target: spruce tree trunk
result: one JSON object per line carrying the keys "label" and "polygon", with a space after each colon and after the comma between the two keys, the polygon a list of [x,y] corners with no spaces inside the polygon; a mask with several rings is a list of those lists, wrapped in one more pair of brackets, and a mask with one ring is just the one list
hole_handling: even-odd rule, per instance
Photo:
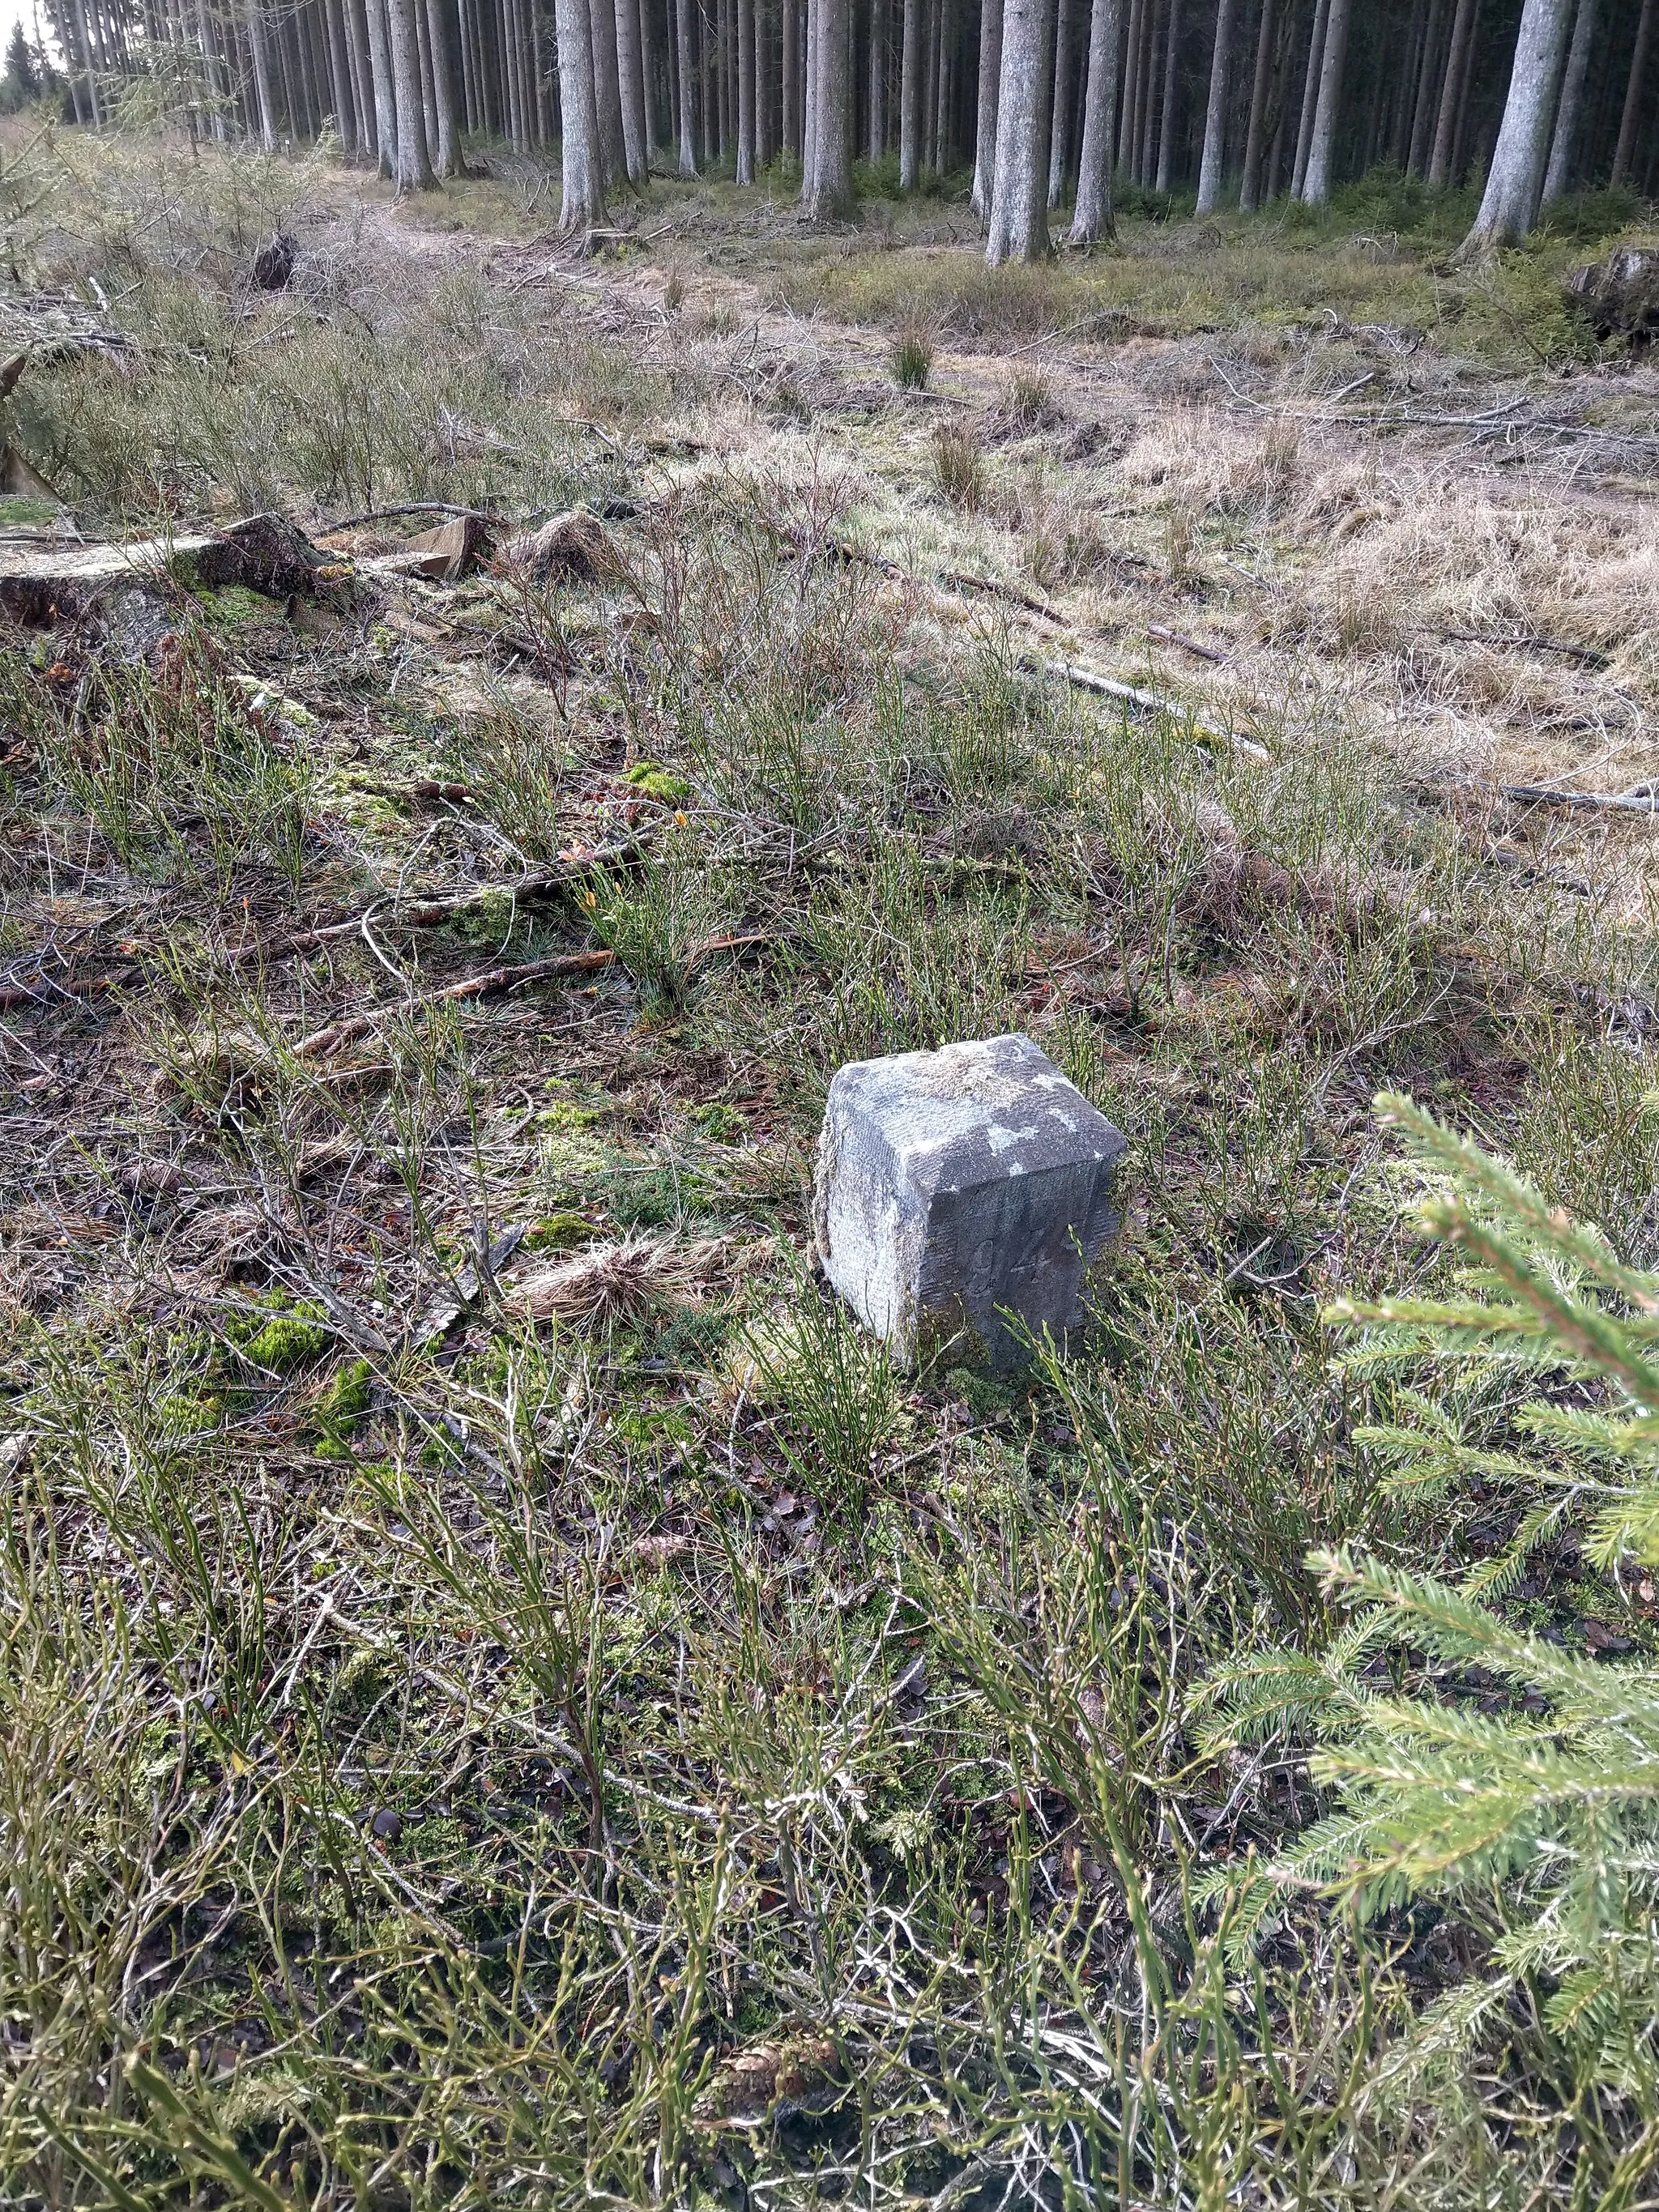
{"label": "spruce tree trunk", "polygon": [[1047,198],[1049,210],[1060,205],[1071,158],[1070,128],[1073,98],[1073,0],[1058,0],[1055,36],[1054,79]]}
{"label": "spruce tree trunk", "polygon": [[922,0],[903,0],[900,102],[900,190],[913,191],[917,184],[921,155],[922,98]]}
{"label": "spruce tree trunk", "polygon": [[1628,181],[1639,119],[1648,55],[1652,38],[1656,11],[1656,0],[1643,0],[1629,70],[1619,134],[1608,184],[1616,190]]}
{"label": "spruce tree trunk", "polygon": [[1093,0],[1077,197],[1069,238],[1073,245],[1085,246],[1116,239],[1112,196],[1122,0]]}
{"label": "spruce tree trunk", "polygon": [[1336,128],[1340,108],[1352,0],[1329,0],[1316,105],[1302,197],[1309,204],[1322,204],[1330,198]]}
{"label": "spruce tree trunk", "polygon": [[940,0],[939,64],[937,89],[936,125],[933,137],[936,167],[942,174],[951,167],[954,154],[953,131],[957,51],[956,0]]}
{"label": "spruce tree trunk", "polygon": [[922,83],[922,102],[920,138],[920,161],[922,170],[937,169],[937,98],[940,39],[940,0],[927,0],[924,34],[925,69]]}
{"label": "spruce tree trunk", "polygon": [[1156,173],[1156,188],[1162,192],[1170,191],[1174,170],[1176,114],[1179,82],[1178,73],[1180,36],[1182,0],[1170,0]]}
{"label": "spruce tree trunk", "polygon": [[[268,53],[259,0],[249,0],[246,20],[255,91],[259,137],[262,148],[267,154],[275,150],[276,137]],[[98,120],[98,111],[94,93],[93,112],[95,125]],[[88,68],[88,79],[89,91],[92,87],[92,75]]]}
{"label": "spruce tree trunk", "polygon": [[868,33],[866,106],[866,109],[867,158],[872,166],[879,162],[884,151],[884,0],[870,0]]}
{"label": "spruce tree trunk", "polygon": [[378,154],[377,129],[373,97],[373,81],[362,0],[343,0],[342,9],[349,70],[351,80],[356,116],[356,136],[358,155],[376,158]]}
{"label": "spruce tree trunk", "polygon": [[1146,19],[1150,0],[1130,0],[1122,103],[1121,127],[1118,142],[1119,165],[1137,186],[1145,181],[1138,166],[1145,74],[1143,48]]}
{"label": "spruce tree trunk", "polygon": [[719,159],[723,160],[732,142],[733,132],[729,92],[729,60],[731,16],[731,0],[715,0],[714,52],[714,106]]}
{"label": "spruce tree trunk", "polygon": [[1317,0],[1310,34],[1291,182],[1291,198],[1300,200],[1303,194],[1317,105],[1320,76],[1327,31],[1330,0]]}
{"label": "spruce tree trunk", "polygon": [[1050,249],[1047,222],[1044,126],[1048,116],[1051,25],[1048,0],[1005,0],[994,185],[987,249],[987,262],[994,266],[1011,259],[1034,261],[1046,257]]}
{"label": "spruce tree trunk", "polygon": [[1445,0],[1432,0],[1418,72],[1413,125],[1406,173],[1411,178],[1423,177],[1431,150],[1431,132],[1434,111],[1432,94],[1444,20]]}
{"label": "spruce tree trunk", "polygon": [[851,77],[848,33],[848,0],[814,0],[809,17],[807,112],[807,154],[801,198],[802,211],[810,221],[830,221],[844,213],[851,200],[849,139]]}
{"label": "spruce tree trunk", "polygon": [[1571,20],[1571,0],[1526,0],[1521,20],[1503,120],[1492,158],[1480,210],[1456,257],[1462,261],[1480,260],[1525,236],[1536,222]]}
{"label": "spruce tree trunk", "polygon": [[385,12],[386,0],[362,0],[370,60],[373,97],[374,104],[379,174],[390,179],[396,174],[397,142],[396,107],[389,36]]}
{"label": "spruce tree trunk", "polygon": [[799,160],[802,150],[801,113],[801,69],[799,0],[781,0],[782,14],[781,46],[783,147],[786,154]]}
{"label": "spruce tree trunk", "polygon": [[598,151],[605,185],[626,179],[629,174],[618,70],[617,15],[612,0],[586,0],[599,133]]}
{"label": "spruce tree trunk", "polygon": [[435,169],[437,134],[436,106],[433,82],[428,16],[428,0],[414,0],[413,11],[420,75],[422,125],[429,159]]}
{"label": "spruce tree trunk", "polygon": [[756,129],[755,0],[736,0],[738,62],[738,120],[735,181],[744,185],[754,181]]}
{"label": "spruce tree trunk", "polygon": [[395,182],[398,191],[430,189],[434,184],[426,137],[418,37],[415,11],[421,0],[386,0],[396,123]]}
{"label": "spruce tree trunk", "polygon": [[1201,216],[1212,212],[1219,202],[1223,180],[1228,83],[1233,25],[1235,19],[1235,0],[1218,0],[1212,58],[1207,107],[1195,212]]}
{"label": "spruce tree trunk", "polygon": [[1542,192],[1542,203],[1547,204],[1565,195],[1571,181],[1585,82],[1595,34],[1597,11],[1596,0],[1579,0]]}
{"label": "spruce tree trunk", "polygon": [[1432,188],[1446,189],[1452,181],[1459,124],[1462,111],[1462,92],[1469,73],[1476,12],[1476,0],[1457,0],[1437,115],[1428,182]]}
{"label": "spruce tree trunk", "polygon": [[[675,0],[675,59],[679,116],[678,173],[682,178],[694,178],[697,173],[694,125],[690,15],[692,0]],[[561,68],[561,88],[562,100],[563,75]]]}
{"label": "spruce tree trunk", "polygon": [[586,234],[605,222],[604,173],[595,79],[594,47],[589,0],[557,0],[556,16],[562,128],[562,194],[559,226],[561,234]]}
{"label": "spruce tree trunk", "polygon": [[641,79],[642,143],[645,166],[641,181],[648,180],[650,152],[662,143],[659,130],[659,54],[652,0],[627,0],[635,8]]}
{"label": "spruce tree trunk", "polygon": [[1262,169],[1266,149],[1266,126],[1277,27],[1275,0],[1263,0],[1248,126],[1245,156],[1241,183],[1240,208],[1244,213],[1255,210],[1260,203]]}
{"label": "spruce tree trunk", "polygon": [[441,0],[425,0],[435,126],[434,167],[439,178],[452,178],[459,173],[453,82],[451,74],[447,27]]}
{"label": "spruce tree trunk", "polygon": [[981,221],[988,219],[994,188],[1002,33],[1003,0],[981,0],[976,107],[975,161],[970,203]]}
{"label": "spruce tree trunk", "polygon": [[1150,185],[1155,174],[1159,121],[1159,88],[1167,73],[1167,61],[1170,46],[1169,33],[1169,0],[1153,0],[1148,10],[1146,89],[1143,105],[1139,140],[1135,153],[1135,172],[1144,185]]}
{"label": "spruce tree trunk", "polygon": [[646,182],[647,162],[645,86],[640,45],[640,15],[638,0],[591,0],[591,5],[612,5],[614,9],[624,158],[627,178],[638,187]]}
{"label": "spruce tree trunk", "polygon": [[335,123],[343,152],[349,157],[356,148],[356,113],[348,64],[346,36],[343,22],[340,0],[325,0],[324,13]]}

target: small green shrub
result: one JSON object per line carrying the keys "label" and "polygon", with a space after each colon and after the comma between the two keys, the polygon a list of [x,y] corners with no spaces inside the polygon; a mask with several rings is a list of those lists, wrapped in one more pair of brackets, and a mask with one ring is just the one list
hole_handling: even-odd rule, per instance
{"label": "small green shrub", "polygon": [[976,511],[981,504],[984,489],[982,464],[979,445],[969,431],[957,425],[944,425],[934,433],[931,450],[933,480],[942,496],[953,507],[964,513]]}
{"label": "small green shrub", "polygon": [[928,337],[914,328],[900,331],[893,343],[889,363],[896,383],[903,390],[921,390],[927,386],[933,362],[933,348]]}
{"label": "small green shrub", "polygon": [[[1658,2014],[1659,1665],[1651,1651],[1601,1664],[1510,1623],[1501,1601],[1539,1547],[1573,1530],[1588,1559],[1616,1580],[1659,1562],[1659,1276],[1627,1267],[1598,1231],[1575,1224],[1493,1158],[1397,1096],[1383,1097],[1383,1120],[1403,1129],[1433,1183],[1420,1222],[1465,1262],[1451,1296],[1339,1303],[1330,1317],[1361,1333],[1350,1371],[1395,1378],[1391,1419],[1357,1432],[1406,1491],[1435,1499],[1474,1480],[1511,1492],[1519,1517],[1512,1539],[1458,1584],[1344,1550],[1314,1555],[1328,1586],[1353,1612],[1327,1650],[1271,1651],[1218,1669],[1210,1688],[1223,1707],[1212,1744],[1273,1735],[1291,1723],[1315,1736],[1314,1778],[1340,1802],[1245,1885],[1235,1942],[1270,1917],[1287,1893],[1328,1888],[1352,1899],[1366,1920],[1431,1899],[1462,1912],[1489,1953],[1483,1975],[1459,1981],[1429,2008],[1414,2039],[1437,2065],[1492,2035],[1506,2039],[1519,2004],[1540,2024],[1562,2075],[1638,2097],[1655,2139],[1650,2051]],[[1462,1414],[1456,1382],[1507,1376],[1539,1395],[1477,1393]]]}
{"label": "small green shrub", "polygon": [[859,1325],[841,1299],[804,1279],[797,1282],[787,1311],[776,1325],[751,1327],[744,1338],[744,1347],[771,1395],[781,1402],[787,1419],[779,1443],[802,1486],[833,1510],[856,1510],[866,1497],[880,1455],[893,1439],[900,1412],[897,1381],[885,1346]]}

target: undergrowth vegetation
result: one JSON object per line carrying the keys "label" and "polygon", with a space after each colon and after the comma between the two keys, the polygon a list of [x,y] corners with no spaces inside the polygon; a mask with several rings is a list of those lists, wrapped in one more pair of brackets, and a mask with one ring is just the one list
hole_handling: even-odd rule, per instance
{"label": "undergrowth vegetation", "polygon": [[[1099,697],[982,592],[967,614],[863,550],[870,479],[826,438],[750,455],[710,398],[736,374],[733,334],[645,368],[576,301],[410,268],[272,307],[169,266],[140,222],[130,318],[139,344],[30,373],[27,437],[97,510],[262,501],[588,508],[590,573],[412,583],[342,538],[317,592],[285,603],[158,583],[143,637],[94,611],[0,639],[0,2196],[35,2205],[998,2204],[1636,2207],[1656,2142],[1651,1889],[1657,1016],[1639,817],[1614,818],[1634,865],[1546,817],[1497,846],[1490,798],[1401,764],[1317,684],[1235,690],[1227,717]],[[811,1159],[829,1079],[844,1060],[1024,1030],[1127,1134],[1124,1230],[1086,1346],[999,1380],[958,1347],[900,1373],[812,1272]],[[981,447],[927,419],[914,465],[935,508],[976,516],[1025,483],[1022,528],[1066,533],[1005,448],[1066,424],[1060,379],[1024,365],[999,386]],[[1297,454],[1282,437],[1205,525],[1285,512]],[[1167,586],[1215,570],[1222,541],[1172,506]]]}

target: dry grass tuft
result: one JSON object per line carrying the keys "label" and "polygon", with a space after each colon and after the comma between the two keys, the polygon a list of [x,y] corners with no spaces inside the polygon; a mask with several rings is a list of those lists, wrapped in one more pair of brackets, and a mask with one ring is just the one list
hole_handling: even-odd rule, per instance
{"label": "dry grass tuft", "polygon": [[596,1244],[558,1260],[520,1279],[507,1292],[509,1310],[537,1321],[557,1320],[600,1328],[633,1322],[667,1304],[699,1305],[704,1303],[714,1274],[730,1252],[731,1239],[715,1239],[693,1243],[637,1235]]}

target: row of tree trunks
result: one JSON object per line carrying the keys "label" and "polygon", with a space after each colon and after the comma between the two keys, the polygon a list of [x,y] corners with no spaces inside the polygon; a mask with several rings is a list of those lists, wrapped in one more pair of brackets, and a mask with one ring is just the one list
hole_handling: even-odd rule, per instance
{"label": "row of tree trunks", "polygon": [[878,163],[896,153],[901,189],[971,157],[973,199],[996,258],[1047,250],[1048,213],[1073,199],[1072,235],[1080,245],[1110,236],[1114,179],[1164,190],[1192,178],[1200,214],[1212,213],[1233,191],[1246,212],[1284,191],[1317,204],[1342,176],[1385,161],[1440,189],[1477,167],[1484,192],[1469,250],[1484,252],[1522,234],[1542,207],[1588,179],[1653,183],[1659,164],[1650,78],[1659,0],[1511,0],[1501,36],[1492,0],[44,0],[70,70],[75,113],[100,128],[121,73],[151,67],[157,45],[178,51],[216,136],[240,127],[268,149],[333,128],[343,149],[413,191],[460,169],[466,137],[499,134],[522,149],[559,143],[573,227],[597,222],[610,193],[644,185],[654,149],[689,176],[715,162],[749,185],[780,150],[801,161],[803,205],[823,218],[846,208],[854,151]]}

